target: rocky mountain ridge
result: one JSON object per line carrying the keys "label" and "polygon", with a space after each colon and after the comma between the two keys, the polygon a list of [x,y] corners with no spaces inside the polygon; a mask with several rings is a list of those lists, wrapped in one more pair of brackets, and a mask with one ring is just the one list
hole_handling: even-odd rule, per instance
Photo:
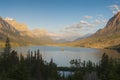
{"label": "rocky mountain ridge", "polygon": [[0,17],[0,36],[1,46],[3,46],[3,44],[7,36],[10,38],[12,46],[13,45],[14,46],[18,46],[33,45],[42,45],[50,43],[54,42],[53,41],[50,37],[41,37],[41,35],[37,35],[37,36],[30,30],[28,29],[30,28],[26,27],[28,26],[22,23],[17,22],[16,20],[10,19],[6,18],[8,19],[2,19],[4,18]]}
{"label": "rocky mountain ridge", "polygon": [[99,29],[94,35],[98,36],[101,35],[111,34],[115,33],[120,32],[120,12],[119,12],[111,18],[110,19],[107,24],[103,29]]}
{"label": "rocky mountain ridge", "polygon": [[96,48],[107,48],[113,46],[120,45],[120,12],[119,12],[116,14],[111,18],[109,20],[105,27],[103,29],[99,29],[96,33],[87,38],[75,41],[76,42],[69,43],[66,45],[75,46],[85,47]]}

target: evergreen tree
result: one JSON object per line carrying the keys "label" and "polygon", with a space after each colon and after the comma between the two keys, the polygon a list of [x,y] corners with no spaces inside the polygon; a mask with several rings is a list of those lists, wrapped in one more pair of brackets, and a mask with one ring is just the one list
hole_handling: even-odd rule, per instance
{"label": "evergreen tree", "polygon": [[[120,80],[120,59],[117,60],[110,58],[104,53],[101,60],[98,64],[95,64],[91,61],[83,61],[82,63],[80,59],[70,60],[71,67],[63,67],[59,69],[58,69],[57,65],[53,62],[53,59],[48,63],[43,60],[39,50],[35,51],[30,53],[30,51],[28,52],[27,57],[24,57],[21,53],[19,58],[15,50],[11,51],[11,47],[10,42],[8,36],[7,38],[4,51],[2,55],[1,57],[0,55],[0,80],[116,80]],[[63,71],[71,71],[75,74],[72,74],[67,77],[66,77],[63,72],[63,76],[60,76],[60,74],[58,74],[58,70]],[[99,79],[98,78],[99,76]]]}
{"label": "evergreen tree", "polygon": [[2,72],[8,71],[9,67],[8,67],[10,63],[9,62],[9,56],[11,49],[11,47],[10,42],[8,37],[7,37],[5,45],[4,51],[1,55],[1,71],[4,71]]}
{"label": "evergreen tree", "polygon": [[109,66],[110,68],[109,63],[109,59],[108,54],[107,56],[105,52],[102,57],[101,63],[100,67],[101,67],[100,71],[101,77],[102,80],[108,80]]}
{"label": "evergreen tree", "polygon": [[5,47],[4,52],[5,56],[8,56],[9,55],[11,51],[11,47],[10,42],[8,37],[7,36]]}

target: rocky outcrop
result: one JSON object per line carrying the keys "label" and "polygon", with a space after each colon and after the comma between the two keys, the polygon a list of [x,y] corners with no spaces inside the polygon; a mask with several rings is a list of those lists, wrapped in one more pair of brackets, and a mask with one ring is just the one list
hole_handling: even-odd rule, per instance
{"label": "rocky outcrop", "polygon": [[119,12],[111,18],[108,22],[106,26],[105,28],[104,26],[104,28],[97,31],[94,35],[97,36],[101,35],[112,34],[120,32],[120,12]]}
{"label": "rocky outcrop", "polygon": [[[3,19],[0,17],[0,32],[4,34],[8,34],[6,33],[10,34],[13,33],[15,34],[19,34],[20,32],[7,22]],[[9,33],[10,31],[12,33]],[[7,32],[7,31],[8,31],[9,32]]]}
{"label": "rocky outcrop", "polygon": [[8,36],[12,38],[12,39],[16,39],[14,38],[20,36],[20,32],[7,22],[1,17],[0,18],[0,41],[2,39],[3,40]]}
{"label": "rocky outcrop", "polygon": [[19,31],[21,36],[25,36],[34,37],[33,33],[29,30],[27,25],[23,23],[20,23],[15,20],[7,18],[4,19],[4,20],[14,27],[16,29]]}

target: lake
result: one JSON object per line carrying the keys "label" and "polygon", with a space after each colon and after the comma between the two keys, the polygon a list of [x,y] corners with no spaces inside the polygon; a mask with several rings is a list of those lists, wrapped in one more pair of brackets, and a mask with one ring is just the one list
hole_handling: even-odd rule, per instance
{"label": "lake", "polygon": [[22,53],[27,54],[29,50],[32,51],[38,50],[39,49],[42,55],[43,59],[47,61],[48,63],[51,59],[52,57],[53,59],[53,60],[57,65],[58,66],[70,66],[69,62],[71,61],[69,60],[76,59],[81,59],[81,61],[85,60],[86,61],[91,60],[91,61],[96,63],[97,62],[102,59],[101,58],[101,57],[104,52],[106,53],[111,57],[116,58],[120,57],[120,53],[118,53],[118,52],[114,50],[100,49],[87,48],[75,47],[65,47],[49,46],[31,46],[29,47],[17,47],[12,49],[16,50],[18,53]]}

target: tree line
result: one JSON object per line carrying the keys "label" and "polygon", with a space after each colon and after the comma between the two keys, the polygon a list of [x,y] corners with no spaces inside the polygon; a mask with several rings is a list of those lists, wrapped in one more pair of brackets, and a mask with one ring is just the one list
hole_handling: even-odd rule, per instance
{"label": "tree line", "polygon": [[74,72],[74,74],[67,77],[68,78],[64,80],[120,80],[120,58],[116,59],[110,58],[105,52],[102,56],[102,59],[98,62],[100,63],[94,63],[91,61],[83,61],[83,62],[79,59],[74,59],[70,61],[71,67],[69,68],[62,68],[64,67],[60,68],[60,69],[72,71]]}
{"label": "tree line", "polygon": [[[114,59],[110,58],[104,53],[100,62],[96,64],[90,61],[83,61],[83,62],[79,59],[74,59],[70,61],[71,67],[57,67],[57,66],[53,61],[53,59],[52,58],[50,62],[46,62],[42,57],[39,50],[35,51],[29,51],[26,57],[22,53],[18,55],[18,54],[15,50],[11,50],[11,47],[10,42],[8,37],[6,40],[6,42],[5,47],[3,52],[1,53],[0,58],[0,80],[120,80],[120,60],[118,59]],[[60,74],[59,71],[67,71],[72,72],[74,73],[67,76],[63,75],[65,74]]]}

